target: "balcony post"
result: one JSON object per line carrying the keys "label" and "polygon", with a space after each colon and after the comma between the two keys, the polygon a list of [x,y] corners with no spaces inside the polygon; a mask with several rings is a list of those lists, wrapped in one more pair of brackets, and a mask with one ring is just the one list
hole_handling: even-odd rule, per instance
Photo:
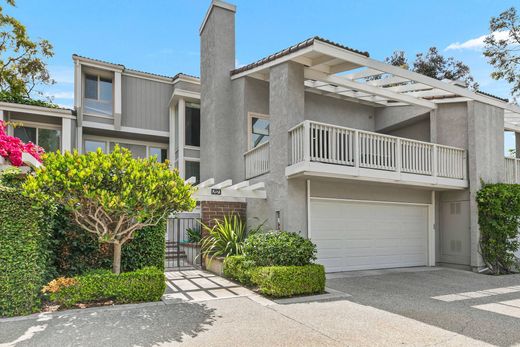
{"label": "balcony post", "polygon": [[513,168],[514,176],[513,183],[517,184],[518,182],[518,174],[517,170],[518,172],[517,165],[517,160],[515,157],[513,160]]}
{"label": "balcony post", "polygon": [[437,177],[438,175],[438,146],[434,144],[433,147],[433,152],[432,161],[433,159],[432,168],[432,173],[433,177]]}
{"label": "balcony post", "polygon": [[359,137],[359,132],[360,131],[356,130],[354,132],[354,152],[353,150],[354,158],[354,166],[355,168],[359,168],[360,161],[360,157],[361,153],[360,154]]}
{"label": "balcony post", "polygon": [[396,172],[401,173],[402,165],[402,151],[401,146],[402,148],[401,138],[397,138],[396,143]]}
{"label": "balcony post", "polygon": [[467,180],[468,176],[467,178],[467,157],[468,151],[466,150],[464,151],[463,160],[463,179],[466,180]]}
{"label": "balcony post", "polygon": [[310,126],[310,122],[306,120],[306,121],[303,122],[303,159],[304,162],[309,162],[310,160],[310,147],[312,143],[311,138]]}

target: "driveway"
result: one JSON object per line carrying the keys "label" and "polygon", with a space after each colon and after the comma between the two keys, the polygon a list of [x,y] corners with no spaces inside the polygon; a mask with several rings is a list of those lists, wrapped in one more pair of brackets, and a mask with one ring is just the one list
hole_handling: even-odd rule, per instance
{"label": "driveway", "polygon": [[[518,319],[484,309],[467,307],[456,311],[453,306],[467,306],[465,296],[444,296],[460,292],[470,286],[472,290],[506,287],[518,282],[519,277],[494,278],[449,270],[424,271],[415,268],[412,272],[365,273],[334,275],[328,282],[331,294],[309,301],[304,298],[274,302],[212,276],[191,274],[178,279],[171,276],[171,283],[177,282],[165,301],[158,303],[75,310],[10,319],[0,320],[0,347],[15,346],[186,346],[322,346],[392,346],[396,345],[415,346],[433,345],[452,346],[486,346],[490,343],[505,345],[518,341]],[[497,302],[512,300],[514,293],[490,295]],[[478,334],[474,327],[482,323],[481,329],[488,332]],[[174,298],[182,292],[186,299]],[[425,287],[441,287],[426,291]],[[347,291],[350,296],[334,290]],[[431,296],[443,296],[433,300]],[[460,284],[470,280],[474,283]],[[443,280],[447,286],[439,285]]]}
{"label": "driveway", "polygon": [[414,268],[405,270],[369,271],[356,273],[330,274],[327,283],[328,287],[351,294],[350,301],[396,314],[459,334],[495,345],[508,346],[520,344],[520,275],[512,275],[495,277],[459,270],[443,268]]}

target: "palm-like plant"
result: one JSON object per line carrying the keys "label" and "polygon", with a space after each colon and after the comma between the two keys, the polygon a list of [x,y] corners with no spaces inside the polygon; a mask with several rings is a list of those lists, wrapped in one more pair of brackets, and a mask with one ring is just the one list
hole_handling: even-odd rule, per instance
{"label": "palm-like plant", "polygon": [[238,216],[234,215],[228,217],[224,217],[224,221],[216,221],[216,224],[211,228],[203,224],[203,227],[208,234],[202,238],[201,251],[203,255],[212,259],[215,257],[224,257],[232,255],[242,255],[244,242],[249,233],[246,231],[246,226]]}

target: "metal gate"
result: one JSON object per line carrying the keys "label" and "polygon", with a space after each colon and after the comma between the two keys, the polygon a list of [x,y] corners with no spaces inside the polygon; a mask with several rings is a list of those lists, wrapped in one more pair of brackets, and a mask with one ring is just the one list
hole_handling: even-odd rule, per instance
{"label": "metal gate", "polygon": [[202,263],[202,258],[200,254],[200,237],[201,235],[200,212],[182,212],[168,218],[167,222],[166,241],[166,250],[165,269],[181,269],[200,268]]}

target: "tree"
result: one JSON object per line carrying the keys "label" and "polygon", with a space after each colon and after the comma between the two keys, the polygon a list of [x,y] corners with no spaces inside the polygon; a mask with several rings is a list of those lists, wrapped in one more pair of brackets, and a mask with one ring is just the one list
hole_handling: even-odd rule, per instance
{"label": "tree", "polygon": [[[0,6],[0,91],[8,94],[30,98],[31,93],[35,92],[34,88],[38,85],[43,84],[53,84],[54,82],[51,78],[44,60],[54,55],[52,46],[49,41],[43,39],[36,41],[31,40],[27,34],[26,27],[15,18],[4,13],[4,8]],[[5,0],[9,6],[15,6],[15,0]]]}
{"label": "tree", "polygon": [[445,57],[441,55],[436,47],[430,47],[426,53],[417,53],[414,61],[410,65],[403,51],[394,51],[392,55],[386,58],[385,62],[392,65],[401,67],[406,69],[410,69],[415,72],[440,80],[446,79],[455,81],[460,80],[464,81],[467,86],[473,89],[478,89],[478,85],[471,76],[469,66],[460,61],[456,60],[452,57]]}
{"label": "tree", "polygon": [[106,154],[100,150],[81,155],[76,151],[62,154],[58,151],[44,156],[44,166],[36,170],[36,174],[28,177],[24,185],[25,193],[43,203],[52,202],[61,204],[72,213],[75,223],[85,230],[97,235],[99,242],[113,244],[113,273],[120,274],[121,248],[128,240],[132,239],[135,232],[147,226],[155,225],[173,212],[192,210],[196,205],[191,197],[192,189],[190,185],[186,185],[177,173],[168,169],[168,163],[159,163],[155,157],[144,159],[133,159],[130,151],[116,146],[112,153]]}
{"label": "tree", "polygon": [[512,7],[503,12],[497,17],[492,17],[489,26],[490,34],[484,39],[484,49],[483,54],[494,68],[491,77],[496,80],[505,80],[512,85],[511,94],[514,98],[520,96],[520,21],[516,9]]}

